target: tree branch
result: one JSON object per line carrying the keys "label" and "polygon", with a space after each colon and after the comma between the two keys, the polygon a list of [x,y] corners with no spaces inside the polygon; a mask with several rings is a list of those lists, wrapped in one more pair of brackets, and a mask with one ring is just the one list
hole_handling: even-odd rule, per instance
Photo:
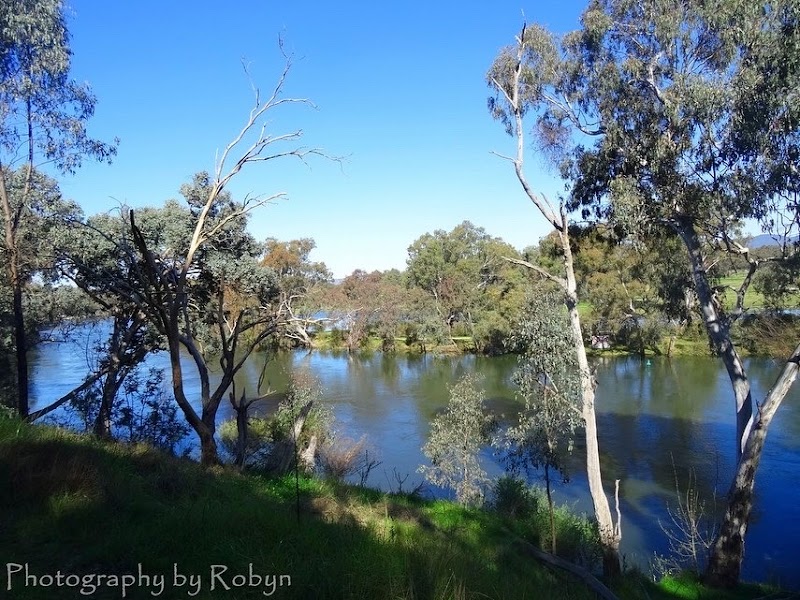
{"label": "tree branch", "polygon": [[547,279],[557,284],[566,291],[567,289],[567,281],[564,279],[553,275],[545,269],[539,266],[524,260],[511,257],[504,257],[502,259],[508,262],[522,266],[535,271]]}

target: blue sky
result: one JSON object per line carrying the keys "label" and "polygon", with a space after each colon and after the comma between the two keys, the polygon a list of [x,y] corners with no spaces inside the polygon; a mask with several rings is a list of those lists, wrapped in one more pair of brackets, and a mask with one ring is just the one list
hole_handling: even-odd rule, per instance
{"label": "blue sky", "polygon": [[[121,201],[133,206],[156,205],[178,195],[178,188],[199,170],[213,170],[216,153],[238,132],[252,104],[252,93],[240,61],[248,61],[253,80],[265,92],[271,90],[284,64],[277,43],[279,33],[296,60],[285,87],[285,96],[310,98],[319,108],[291,105],[273,113],[269,129],[276,134],[302,128],[304,145],[324,148],[329,154],[347,157],[341,166],[321,159],[309,161],[310,169],[297,161],[254,165],[237,178],[229,188],[238,199],[246,194],[286,192],[289,198],[256,211],[249,226],[258,239],[312,237],[318,244],[312,258],[325,261],[338,278],[358,269],[404,268],[409,243],[427,231],[450,228],[467,219],[520,248],[536,242],[548,232],[547,225],[521,191],[510,165],[489,152],[512,153],[513,141],[487,113],[484,75],[500,48],[512,42],[522,23],[522,14],[559,32],[576,28],[584,3],[567,1],[556,4],[521,5],[517,2],[374,2],[172,1],[104,2],[72,0],[70,11],[74,79],[89,82],[99,101],[90,126],[91,135],[105,140],[120,137],[119,153],[111,166],[86,163],[76,176],[61,178],[63,194],[79,202],[89,214],[111,209]],[[554,196],[564,185],[531,152],[528,163],[529,175],[538,188]]]}

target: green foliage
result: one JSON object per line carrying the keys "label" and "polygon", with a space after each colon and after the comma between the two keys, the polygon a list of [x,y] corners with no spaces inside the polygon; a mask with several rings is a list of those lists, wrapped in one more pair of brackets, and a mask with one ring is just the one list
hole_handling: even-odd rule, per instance
{"label": "green foliage", "polygon": [[505,343],[511,332],[511,325],[517,318],[523,302],[524,276],[520,270],[503,259],[520,257],[518,251],[502,240],[491,236],[483,229],[465,221],[448,233],[440,229],[416,239],[409,248],[407,275],[409,284],[423,291],[432,303],[433,312],[450,336],[465,334],[472,336],[479,351],[494,354],[507,350]]}
{"label": "green foliage", "polygon": [[[271,418],[250,417],[248,420],[247,439],[245,450],[245,459],[244,466],[249,467],[256,467],[264,463],[273,443],[273,423]],[[228,419],[219,424],[217,431],[221,447],[229,457],[236,457],[238,438],[238,432],[236,419]]]}
{"label": "green foliage", "polygon": [[[71,56],[64,4],[61,0],[25,0],[17,2],[5,2],[0,5],[0,99],[4,108],[1,118],[0,143],[5,156],[18,158],[20,148],[31,144],[31,152],[35,151],[61,171],[74,172],[86,155],[108,161],[116,152],[116,147],[88,138],[85,124],[94,113],[95,99],[88,85],[69,79]],[[34,134],[31,140],[28,136],[29,121]],[[1,160],[7,166],[11,160]]]}
{"label": "green foliage", "polygon": [[502,515],[514,519],[525,519],[538,511],[538,498],[521,478],[507,475],[500,478],[494,483],[492,508]]}
{"label": "green foliage", "polygon": [[[139,562],[144,572],[170,575],[177,556],[182,573],[207,574],[209,564],[227,564],[233,573],[246,573],[250,562],[257,573],[290,574],[293,586],[278,590],[283,599],[318,598],[361,600],[393,598],[430,598],[436,600],[471,597],[592,599],[596,595],[571,577],[560,575],[518,552],[508,541],[513,534],[537,540],[536,519],[510,521],[482,510],[466,509],[442,500],[430,501],[300,477],[301,523],[295,519],[295,478],[270,479],[222,469],[206,470],[191,462],[167,457],[147,447],[105,443],[52,428],[34,427],[0,415],[0,509],[4,517],[4,534],[0,538],[0,555],[13,556],[16,562],[34,564],[38,573],[53,573],[69,564],[71,573],[135,574]],[[690,577],[668,578],[656,585],[636,571],[626,571],[612,589],[621,600],[695,598],[706,600],[741,600],[788,595],[767,586],[742,585],[731,591],[711,590]],[[48,600],[54,596],[52,587],[13,588],[9,599]],[[127,589],[133,599],[151,597],[149,588]],[[203,586],[197,598],[219,598],[219,592]],[[582,552],[563,544],[560,551],[579,558]],[[572,539],[566,528],[559,529],[560,540]],[[576,528],[592,535],[592,526],[578,526],[574,516]],[[556,514],[565,516],[569,511],[561,507]],[[253,597],[261,596],[262,588],[255,588]]]}
{"label": "green foliage", "polygon": [[790,356],[796,345],[796,340],[800,338],[800,318],[796,315],[778,313],[770,311],[763,311],[756,314],[750,315],[739,321],[734,332],[737,343],[741,345],[744,350],[753,355],[767,356],[782,360]]}
{"label": "green foliage", "polygon": [[329,407],[319,402],[322,394],[320,383],[308,374],[303,372],[292,375],[286,393],[286,398],[279,404],[278,408],[271,421],[271,437],[273,441],[279,441],[285,439],[291,435],[291,428],[298,413],[308,402],[314,402],[313,407],[307,418],[302,432],[298,440],[298,446],[302,447],[306,446],[311,436],[315,436],[323,443],[333,427],[333,416]]}
{"label": "green foliage", "polygon": [[[111,412],[112,432],[115,439],[129,443],[145,443],[173,454],[189,432],[188,426],[180,419],[177,404],[164,391],[164,370],[151,368],[146,370],[139,364],[125,378]],[[104,379],[71,399],[69,405],[80,420],[84,431],[91,432],[97,417]]]}
{"label": "green foliage", "polygon": [[419,469],[432,484],[451,488],[455,490],[457,500],[463,505],[479,504],[483,502],[485,487],[488,481],[485,471],[481,467],[478,454],[483,446],[488,442],[494,420],[484,411],[484,394],[475,375],[466,374],[450,388],[448,407],[432,422],[429,439],[423,448],[424,455],[431,461],[432,465],[423,465]]}
{"label": "green foliage", "polygon": [[[299,448],[305,447],[312,436],[316,436],[321,445],[333,434],[334,417],[329,407],[320,403],[321,389],[318,382],[305,373],[298,373],[290,378],[284,397],[273,414],[268,417],[249,417],[248,422],[247,443],[245,451],[245,466],[258,470],[268,463],[270,454],[275,444],[290,437],[295,420],[300,410],[310,401],[315,402],[307,417],[297,443]],[[235,456],[238,440],[237,424],[235,419],[229,419],[220,424],[218,432],[222,448],[231,456]]]}
{"label": "green foliage", "polygon": [[800,279],[800,262],[796,256],[792,260],[778,263],[769,263],[761,267],[755,275],[752,286],[754,290],[763,296],[763,303],[767,308],[775,310],[798,306],[798,283]]}
{"label": "green foliage", "polygon": [[513,378],[518,387],[518,394],[524,405],[517,424],[509,428],[500,444],[506,452],[509,465],[513,471],[530,467],[552,469],[564,472],[563,455],[571,451],[574,432],[581,424],[581,406],[582,398],[579,369],[570,327],[560,293],[543,290],[529,298],[525,318],[519,323],[516,336],[519,346],[524,350]]}
{"label": "green foliage", "polygon": [[[16,421],[0,421],[0,508],[4,516],[4,535],[0,537],[0,553],[31,564],[39,574],[69,567],[70,573],[135,573],[139,562],[146,574],[167,574],[166,594],[176,597],[188,589],[171,587],[171,574],[177,556],[180,573],[208,574],[208,564],[229,565],[229,574],[247,573],[250,562],[255,572],[291,576],[292,585],[279,588],[275,595],[287,599],[316,598],[363,600],[394,598],[429,598],[433,600],[480,597],[514,598],[533,597],[588,599],[594,596],[579,583],[551,571],[510,548],[506,525],[489,512],[464,509],[450,502],[421,500],[302,477],[299,481],[301,508],[299,524],[295,516],[295,480],[291,477],[272,479],[221,469],[205,470],[188,461],[171,459],[145,447],[106,444],[53,429],[32,428]],[[53,599],[53,588],[13,588],[8,598]],[[230,598],[262,597],[263,587],[229,591]],[[128,588],[128,597],[138,600],[150,597],[151,587]],[[220,592],[203,585],[197,598],[220,598]]]}
{"label": "green foliage", "polygon": [[313,239],[307,238],[282,242],[274,238],[268,238],[265,242],[265,252],[261,264],[275,272],[280,290],[279,299],[281,318],[281,335],[275,337],[278,346],[286,348],[310,346],[312,337],[316,332],[320,322],[314,317],[322,308],[321,297],[324,293],[324,287],[332,281],[332,275],[324,263],[311,261],[310,256],[316,245]]}
{"label": "green foliage", "polygon": [[321,297],[319,301],[330,317],[342,322],[345,332],[342,341],[344,346],[350,351],[369,348],[371,335],[380,339],[379,346],[387,350],[393,350],[395,338],[401,326],[416,317],[414,310],[418,296],[414,291],[407,288],[401,278],[396,273],[375,271],[370,273],[357,269],[340,283],[321,290]]}
{"label": "green foliage", "polygon": [[345,338],[344,332],[340,328],[335,327],[330,330],[330,342],[331,346],[335,348],[343,345]]}
{"label": "green foliage", "polygon": [[510,520],[513,531],[535,545],[548,549],[552,548],[552,536],[554,532],[559,542],[556,552],[559,556],[590,569],[595,568],[600,561],[602,553],[596,524],[585,516],[576,514],[566,505],[554,506],[552,510],[553,527],[551,527],[551,514],[546,491],[538,487],[528,486],[521,478],[505,476],[500,478],[495,484],[492,508],[505,518]]}

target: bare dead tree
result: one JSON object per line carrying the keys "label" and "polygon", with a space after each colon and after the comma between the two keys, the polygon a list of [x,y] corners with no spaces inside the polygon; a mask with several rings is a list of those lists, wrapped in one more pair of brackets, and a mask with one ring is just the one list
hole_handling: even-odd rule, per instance
{"label": "bare dead tree", "polygon": [[[214,174],[209,183],[205,202],[197,212],[190,241],[183,255],[172,262],[169,269],[162,268],[142,231],[137,226],[133,211],[130,212],[130,226],[140,257],[141,279],[146,282],[143,302],[156,326],[166,339],[170,360],[174,396],[188,423],[200,438],[202,464],[211,465],[219,462],[215,438],[216,416],[220,403],[237,373],[254,350],[279,328],[275,308],[268,303],[269,298],[257,298],[255,303],[234,309],[228,304],[224,285],[217,286],[216,311],[213,319],[219,338],[221,354],[220,363],[222,373],[219,383],[212,389],[209,376],[209,369],[200,344],[193,333],[190,309],[192,290],[190,275],[198,268],[196,261],[201,249],[214,243],[229,226],[244,219],[252,211],[287,195],[284,191],[266,195],[248,196],[223,216],[214,216],[228,184],[246,167],[256,164],[289,158],[305,161],[310,155],[331,158],[318,148],[309,148],[296,145],[304,133],[300,129],[281,134],[267,132],[267,116],[282,106],[290,104],[313,105],[308,99],[282,96],[286,79],[292,66],[291,56],[285,54],[285,66],[270,94],[264,99],[257,87],[253,86],[254,104],[244,125],[218,157]],[[200,379],[200,413],[196,410],[186,394],[181,353],[183,348],[191,357]]]}

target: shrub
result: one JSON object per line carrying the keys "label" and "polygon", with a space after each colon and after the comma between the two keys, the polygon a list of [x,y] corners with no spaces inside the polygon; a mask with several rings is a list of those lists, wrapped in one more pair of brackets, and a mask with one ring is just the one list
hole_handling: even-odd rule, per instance
{"label": "shrub", "polygon": [[525,519],[538,510],[537,499],[521,478],[510,476],[504,476],[496,481],[493,490],[494,494],[493,507],[499,513],[505,516],[516,519]]}
{"label": "shrub", "polygon": [[[322,445],[330,434],[333,423],[333,416],[329,407],[322,405],[318,402],[321,392],[318,382],[303,372],[292,375],[286,394],[286,398],[279,404],[275,413],[268,417],[249,417],[245,461],[245,466],[260,469],[265,466],[275,445],[291,436],[292,427],[300,410],[310,401],[315,402],[306,419],[297,442],[297,448],[306,448],[313,435],[317,437],[318,444]],[[222,447],[231,456],[235,456],[238,436],[236,420],[232,419],[222,423],[218,429]]]}
{"label": "shrub", "polygon": [[371,460],[366,436],[362,436],[358,441],[345,437],[340,438],[334,435],[330,435],[320,449],[319,455],[321,471],[327,476],[340,480],[354,474],[366,472],[366,476],[361,476],[364,480],[369,473],[379,462],[374,459],[377,454],[373,451]]}
{"label": "shrub", "polygon": [[423,448],[423,452],[431,462],[432,466],[424,465],[419,469],[432,484],[455,489],[457,501],[463,505],[482,504],[484,496],[484,489],[488,481],[486,474],[479,462],[478,454],[484,444],[488,443],[493,421],[484,411],[484,393],[474,375],[467,374],[450,388],[450,397],[447,409],[432,422],[430,438]]}
{"label": "shrub", "polygon": [[344,345],[345,339],[345,333],[340,329],[335,327],[330,330],[330,334],[329,339],[331,348],[338,348]]}

